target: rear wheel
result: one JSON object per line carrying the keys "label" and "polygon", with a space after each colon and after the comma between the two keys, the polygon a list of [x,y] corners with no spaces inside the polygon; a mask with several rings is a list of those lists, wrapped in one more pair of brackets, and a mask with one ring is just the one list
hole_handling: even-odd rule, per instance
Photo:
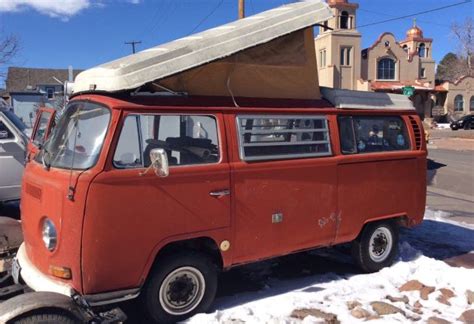
{"label": "rear wheel", "polygon": [[366,272],[374,272],[391,265],[398,251],[398,227],[393,221],[383,221],[367,224],[364,228],[357,239],[353,242],[352,249],[352,254],[357,264]]}
{"label": "rear wheel", "polygon": [[200,253],[191,253],[189,252],[167,257],[158,261],[157,267],[151,272],[151,276],[144,288],[142,297],[145,310],[149,318],[158,323],[174,323],[188,318],[197,313],[206,311],[213,302],[217,288],[217,271],[216,267],[208,256]]}

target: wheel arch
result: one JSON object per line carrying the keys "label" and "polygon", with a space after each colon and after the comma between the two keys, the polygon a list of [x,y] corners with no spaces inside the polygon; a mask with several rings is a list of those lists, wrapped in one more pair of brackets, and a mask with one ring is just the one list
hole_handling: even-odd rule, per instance
{"label": "wheel arch", "polygon": [[145,282],[153,268],[158,264],[160,260],[170,255],[183,251],[193,251],[202,253],[210,257],[220,271],[224,268],[224,261],[223,256],[215,240],[208,236],[200,236],[194,238],[173,240],[166,243],[156,251],[152,260],[146,270],[146,274],[144,275],[143,282]]}

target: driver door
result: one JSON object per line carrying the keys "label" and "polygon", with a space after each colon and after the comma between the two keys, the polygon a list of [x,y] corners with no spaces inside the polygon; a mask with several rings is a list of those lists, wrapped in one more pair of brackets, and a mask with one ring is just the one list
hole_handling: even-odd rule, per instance
{"label": "driver door", "polygon": [[56,110],[51,108],[41,107],[38,111],[29,143],[27,148],[28,156],[28,160],[32,159],[41,148],[51,133],[51,132],[55,125]]}

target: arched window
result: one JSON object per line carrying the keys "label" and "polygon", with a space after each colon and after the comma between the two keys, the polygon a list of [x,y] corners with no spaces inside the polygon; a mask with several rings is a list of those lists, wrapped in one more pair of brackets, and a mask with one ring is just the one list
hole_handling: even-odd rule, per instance
{"label": "arched window", "polygon": [[408,52],[408,46],[407,45],[403,45],[403,50],[406,52]]}
{"label": "arched window", "polygon": [[393,59],[389,58],[384,58],[377,62],[377,79],[382,80],[394,80],[395,78],[395,62]]}
{"label": "arched window", "polygon": [[470,111],[474,111],[474,96],[471,96],[470,101]]}
{"label": "arched window", "polygon": [[462,95],[457,95],[454,100],[454,111],[457,112],[462,112],[464,109],[463,104],[464,106],[464,102],[463,97]]}
{"label": "arched window", "polygon": [[340,28],[343,29],[348,29],[348,24],[349,16],[347,11],[342,11],[340,18]]}
{"label": "arched window", "polygon": [[425,57],[426,53],[426,47],[424,43],[421,43],[419,46],[418,53],[420,57]]}

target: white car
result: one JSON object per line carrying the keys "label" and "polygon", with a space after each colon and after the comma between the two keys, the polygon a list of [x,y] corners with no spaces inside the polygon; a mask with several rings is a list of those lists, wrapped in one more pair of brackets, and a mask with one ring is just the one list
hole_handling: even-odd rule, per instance
{"label": "white car", "polygon": [[4,105],[0,104],[0,203],[11,200],[15,200],[20,198],[21,184],[21,180],[23,172],[28,140],[26,133],[26,127],[20,119],[10,110]]}

